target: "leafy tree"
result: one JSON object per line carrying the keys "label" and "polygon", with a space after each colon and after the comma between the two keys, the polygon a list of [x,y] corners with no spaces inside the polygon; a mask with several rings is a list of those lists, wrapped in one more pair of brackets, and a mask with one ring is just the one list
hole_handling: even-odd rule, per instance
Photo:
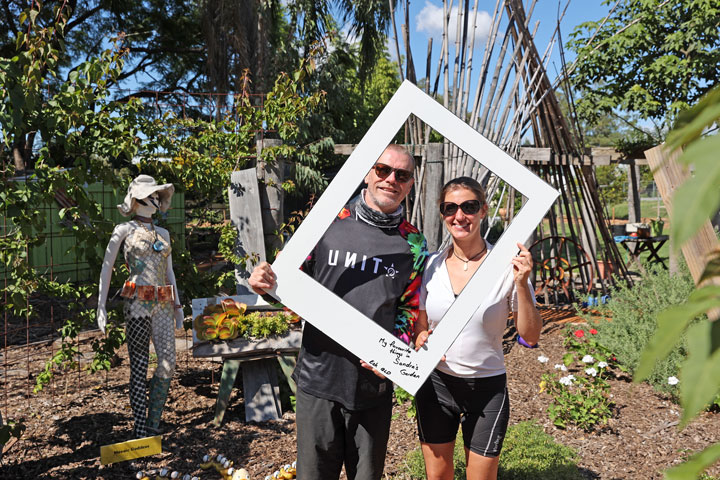
{"label": "leafy tree", "polygon": [[325,136],[331,136],[336,143],[355,143],[359,142],[401,83],[395,65],[389,60],[387,51],[383,50],[372,68],[364,85],[358,82],[361,66],[361,61],[358,46],[346,42],[335,34],[330,37],[331,47],[318,61],[318,73],[313,76],[311,89],[326,92],[327,103],[325,108],[313,117],[310,132],[320,131]]}
{"label": "leafy tree", "polygon": [[[577,118],[577,126],[580,130],[586,147],[615,147],[624,139],[631,135],[632,131],[632,127],[628,125],[628,121],[624,117],[617,115],[613,112],[600,112],[591,124],[586,118],[581,116]],[[558,100],[562,112],[565,118],[575,118],[574,113],[576,105],[571,106],[567,95],[564,90],[556,90],[555,94]],[[573,101],[577,104],[577,99]]]}
{"label": "leafy tree", "polygon": [[568,47],[576,53],[577,59],[572,67],[570,79],[580,94],[577,104],[580,115],[594,124],[604,115],[619,111],[638,113],[641,118],[653,120],[661,131],[682,110],[693,104],[718,81],[720,70],[720,3],[706,0],[665,1],[655,0],[619,0],[605,0],[603,4],[614,5],[607,19],[579,24],[571,35]]}
{"label": "leafy tree", "polygon": [[[34,303],[26,301],[30,295],[43,295],[60,300],[69,311],[68,319],[60,330],[63,341],[50,364],[63,365],[74,362],[77,346],[66,339],[76,337],[81,327],[92,321],[92,313],[85,308],[86,301],[97,290],[90,284],[74,285],[60,283],[52,278],[39,275],[29,265],[27,255],[30,248],[44,243],[46,238],[36,233],[44,230],[46,210],[41,207],[53,201],[60,193],[74,200],[75,204],[60,210],[60,217],[67,223],[69,232],[75,236],[74,252],[98,271],[101,263],[102,240],[112,227],[102,221],[102,211],[82,186],[100,180],[109,186],[117,185],[118,179],[107,165],[107,158],[132,158],[136,149],[135,122],[140,106],[136,100],[120,103],[109,99],[108,85],[115,81],[123,68],[123,51],[110,49],[78,65],[62,81],[57,73],[65,54],[63,38],[69,16],[67,6],[53,8],[50,14],[32,9],[24,12],[18,17],[15,56],[0,58],[0,156],[16,159],[7,163],[0,178],[0,210],[10,217],[14,228],[0,238],[0,261],[8,275],[6,287],[8,301],[1,307],[9,315],[34,318]],[[109,357],[103,353],[112,352],[122,343],[122,332],[111,327],[105,340],[92,345],[100,353],[90,366],[93,370],[109,368]],[[48,379],[52,369],[46,369],[37,380]],[[24,170],[26,175],[24,179],[15,179],[16,170]],[[54,19],[44,25],[37,24],[38,17]],[[33,171],[25,169],[31,156]]]}
{"label": "leafy tree", "polygon": [[[227,0],[148,0],[140,2],[121,2],[109,0],[46,0],[44,8],[38,8],[37,25],[52,24],[51,7],[60,6],[66,9],[67,20],[64,31],[68,54],[62,66],[71,70],[79,60],[98,55],[107,47],[109,36],[121,37],[127,50],[126,67],[116,80],[122,86],[132,88],[125,97],[151,95],[144,90],[169,91],[200,91],[227,92],[243,90],[244,71],[249,70],[255,78],[250,90],[264,92],[271,88],[278,74],[295,68],[301,58],[309,58],[313,49],[336,26],[331,11],[339,14],[349,27],[349,33],[359,39],[360,79],[366,79],[383,47],[390,17],[391,4],[381,0],[288,0],[245,1]],[[18,30],[17,17],[27,6],[27,0],[0,0],[0,55],[8,56],[14,52],[14,32]]]}
{"label": "leafy tree", "polygon": [[627,200],[627,194],[625,188],[627,181],[627,174],[619,165],[603,165],[595,167],[595,174],[599,189],[600,195],[605,205],[610,206],[616,205]]}
{"label": "leafy tree", "polygon": [[[293,74],[280,74],[264,100],[264,106],[260,109],[253,104],[247,90],[234,96],[232,109],[220,118],[211,120],[183,118],[169,112],[163,118],[142,121],[139,127],[146,139],[139,148],[136,158],[141,160],[140,168],[144,173],[152,172],[158,177],[181,186],[195,198],[204,199],[204,205],[225,199],[227,183],[233,170],[250,167],[256,153],[256,132],[266,129],[273,132],[283,141],[282,145],[263,149],[263,159],[271,163],[282,157],[291,165],[293,176],[281,187],[286,191],[319,192],[327,185],[319,166],[324,154],[334,146],[330,138],[310,139],[308,118],[325,103],[324,92],[306,92],[303,87],[314,70],[314,62],[303,61]],[[171,162],[156,162],[157,157],[171,158]]]}
{"label": "leafy tree", "polygon": [[[70,12],[66,6],[55,7],[50,14],[33,8],[20,14],[14,55],[0,59],[0,157],[6,160],[0,173],[0,210],[13,221],[11,230],[0,237],[0,263],[8,274],[6,286],[8,300],[0,308],[11,316],[33,318],[38,315],[28,297],[38,295],[61,300],[70,312],[59,330],[63,343],[37,378],[37,390],[51,379],[55,368],[73,367],[78,350],[74,340],[82,329],[94,322],[94,309],[88,307],[88,299],[98,291],[95,282],[73,285],[40,274],[30,267],[27,256],[30,247],[43,245],[46,239],[36,233],[44,230],[48,209],[41,208],[62,193],[76,203],[59,211],[68,231],[74,238],[75,257],[87,260],[94,278],[99,276],[101,256],[113,226],[104,220],[101,206],[91,199],[83,186],[100,180],[108,187],[123,187],[138,173],[153,173],[160,182],[168,181],[210,196],[225,191],[229,170],[254,154],[255,132],[265,128],[276,131],[285,144],[262,152],[268,163],[280,157],[289,159],[295,171],[294,180],[283,185],[284,189],[302,188],[312,191],[324,187],[324,179],[317,167],[319,156],[333,144],[326,138],[307,144],[298,140],[310,114],[323,103],[323,94],[304,91],[304,85],[313,70],[313,62],[305,61],[293,73],[279,76],[267,96],[264,109],[255,109],[246,91],[236,97],[233,114],[219,120],[177,118],[172,113],[155,120],[142,115],[142,104],[136,98],[121,102],[112,100],[109,90],[123,72],[125,51],[116,45],[61,75],[60,69],[67,56],[64,38]],[[112,356],[125,337],[116,324],[117,312],[112,312],[107,336],[92,343],[95,354],[90,370],[109,369]],[[213,289],[213,283],[197,282],[199,273],[181,247],[176,258],[179,290],[193,293],[200,287]],[[171,157],[171,162],[149,161],[134,165],[132,158],[155,159],[159,155]],[[28,154],[18,166],[7,159]],[[42,26],[37,18],[53,19]],[[13,178],[22,169],[25,179]]]}
{"label": "leafy tree", "polygon": [[[106,0],[47,0],[43,7],[34,9],[37,13],[35,24],[41,26],[51,25],[54,20],[52,13],[54,7],[63,7],[67,18],[64,30],[64,39],[67,56],[61,60],[61,66],[71,70],[87,58],[97,56],[107,48],[112,36],[120,37],[126,50],[126,67],[114,81],[118,83],[128,80],[138,84],[140,90],[147,88],[148,83],[153,83],[156,90],[174,90],[181,87],[191,90],[198,87],[198,78],[203,72],[197,68],[205,63],[205,52],[201,22],[202,13],[197,2],[188,2],[181,0],[149,0],[141,2],[121,2]],[[10,57],[14,49],[14,32],[19,30],[17,18],[30,2],[23,0],[0,0],[4,17],[0,29],[0,54]]]}
{"label": "leafy tree", "polygon": [[[612,113],[604,113],[597,116],[593,124],[582,117],[577,117],[577,124],[586,147],[613,147],[617,148],[629,137],[634,138],[634,133],[623,118]],[[615,205],[626,200],[627,171],[618,164],[596,166],[594,170],[599,189],[600,195],[605,204],[609,206]],[[555,92],[559,102],[561,110],[566,118],[573,118],[572,111],[568,98],[564,91],[559,90]]]}
{"label": "leafy tree", "polygon": [[359,70],[359,78],[364,81],[370,72],[375,61],[382,56],[385,46],[385,37],[390,21],[390,8],[396,8],[397,3],[393,1],[377,0],[296,0],[288,2],[288,9],[292,19],[290,23],[296,30],[306,52],[313,42],[318,42],[328,33],[334,29],[335,23],[330,13],[334,8],[342,17],[342,21],[349,25],[348,33],[352,36],[358,38],[360,63]]}
{"label": "leafy tree", "polygon": [[[651,340],[643,353],[640,366],[636,372],[636,382],[648,377],[657,358],[665,358],[677,342],[683,332],[687,331],[688,348],[689,354],[681,370],[680,383],[680,397],[683,408],[681,425],[685,425],[710,403],[720,404],[720,321],[717,316],[720,311],[720,252],[716,251],[711,254],[698,286],[686,303],[668,309],[659,315],[657,332]],[[680,114],[674,129],[668,137],[667,147],[670,151],[685,146],[685,150],[679,160],[681,164],[694,167],[694,175],[683,183],[674,193],[673,212],[682,212],[672,215],[671,233],[679,250],[720,207],[720,193],[717,187],[720,182],[720,165],[717,161],[717,153],[720,148],[720,136],[717,132],[717,126],[720,122],[720,85],[705,95],[694,107]],[[686,462],[666,472],[666,479],[673,480],[697,478],[704,470],[720,459],[720,444],[716,444],[693,456]],[[694,318],[707,313],[703,321],[693,324]]]}

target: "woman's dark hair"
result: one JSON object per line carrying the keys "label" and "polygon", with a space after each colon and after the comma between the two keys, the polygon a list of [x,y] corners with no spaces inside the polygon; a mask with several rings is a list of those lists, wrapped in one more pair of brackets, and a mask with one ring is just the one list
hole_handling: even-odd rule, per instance
{"label": "woman's dark hair", "polygon": [[438,201],[438,205],[445,201],[446,195],[450,192],[460,188],[464,188],[470,190],[480,202],[482,206],[486,204],[486,195],[482,186],[474,178],[463,176],[451,180],[444,185],[441,191],[441,194]]}

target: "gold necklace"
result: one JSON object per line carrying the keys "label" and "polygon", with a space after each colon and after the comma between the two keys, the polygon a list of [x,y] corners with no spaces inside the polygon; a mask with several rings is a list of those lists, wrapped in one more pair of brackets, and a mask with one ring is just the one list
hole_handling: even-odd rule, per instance
{"label": "gold necklace", "polygon": [[486,250],[486,244],[481,251],[477,254],[471,257],[472,258],[465,259],[456,254],[454,247],[453,250],[453,255],[464,263],[463,270],[466,271],[468,270],[468,263],[473,260],[474,260],[484,253]]}

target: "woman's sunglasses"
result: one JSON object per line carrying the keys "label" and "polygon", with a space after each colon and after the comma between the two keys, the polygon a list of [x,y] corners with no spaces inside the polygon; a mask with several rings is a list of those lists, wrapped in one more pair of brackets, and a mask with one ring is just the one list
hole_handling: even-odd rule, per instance
{"label": "woman's sunglasses", "polygon": [[407,170],[394,168],[382,163],[376,163],[373,167],[376,175],[381,179],[385,179],[390,176],[391,173],[395,172],[395,178],[397,182],[402,183],[407,183],[413,176],[413,172]]}
{"label": "woman's sunglasses", "polygon": [[439,207],[440,211],[443,216],[452,216],[456,214],[459,207],[465,215],[472,215],[477,214],[481,207],[481,204],[479,200],[469,200],[464,202],[459,205],[455,203],[451,202],[442,202]]}

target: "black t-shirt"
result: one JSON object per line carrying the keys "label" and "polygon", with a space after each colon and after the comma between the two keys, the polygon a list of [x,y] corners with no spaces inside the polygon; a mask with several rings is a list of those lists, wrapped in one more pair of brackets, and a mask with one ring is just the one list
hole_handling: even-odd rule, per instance
{"label": "black t-shirt", "polygon": [[[352,206],[343,209],[316,246],[311,257],[304,263],[303,270],[320,283],[390,332],[397,331],[398,322],[403,323],[403,316],[413,315],[412,322],[417,315],[417,299],[424,261],[427,255],[424,239],[407,221],[393,228],[381,228],[371,225],[356,217],[354,210]],[[383,380],[361,366],[358,358],[311,324],[306,322],[297,366],[293,376],[299,387],[315,396],[339,402],[351,410],[370,408],[388,399],[392,391],[392,382]],[[348,322],[347,330],[363,328],[343,318],[334,318],[338,322]],[[329,310],[326,315],[334,315]]]}

